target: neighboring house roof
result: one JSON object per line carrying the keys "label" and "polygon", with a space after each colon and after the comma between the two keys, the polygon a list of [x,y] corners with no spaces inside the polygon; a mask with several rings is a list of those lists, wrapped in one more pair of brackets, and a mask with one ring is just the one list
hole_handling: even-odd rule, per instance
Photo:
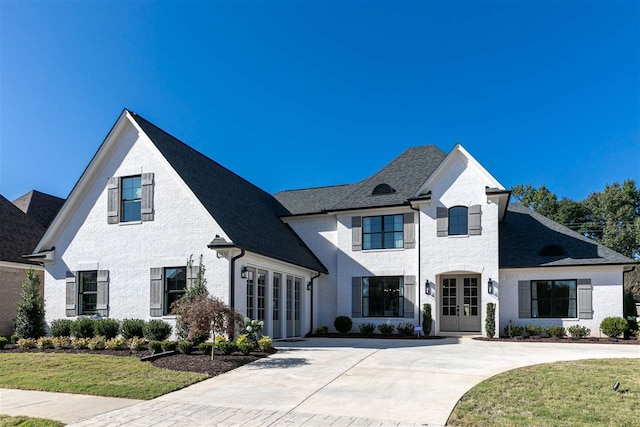
{"label": "neighboring house roof", "polygon": [[237,247],[327,274],[327,269],[292,229],[278,218],[291,213],[272,196],[229,170],[180,141],[135,113],[130,112],[132,117],[216,221]]}
{"label": "neighboring house roof", "polygon": [[16,206],[31,218],[46,228],[48,227],[64,203],[64,199],[34,190],[32,190],[12,202]]}
{"label": "neighboring house roof", "polygon": [[499,244],[500,260],[500,268],[538,267],[545,266],[570,266],[593,265],[622,264],[632,264],[636,262],[588,238],[517,203],[511,203],[508,208],[508,212],[504,221],[500,223],[500,240]]}
{"label": "neighboring house roof", "polygon": [[29,254],[33,251],[46,229],[40,224],[26,214],[4,197],[0,195],[0,261],[4,261],[29,264],[35,263],[28,261],[22,257],[22,255]]}
{"label": "neighboring house roof", "polygon": [[[277,193],[275,197],[294,215],[353,209],[399,205],[404,204],[417,193],[425,181],[445,158],[446,154],[434,145],[411,147],[372,176],[354,184],[330,187],[324,187],[296,190],[289,190]],[[378,190],[384,194],[372,194],[378,186]],[[390,186],[391,191],[383,191]]]}

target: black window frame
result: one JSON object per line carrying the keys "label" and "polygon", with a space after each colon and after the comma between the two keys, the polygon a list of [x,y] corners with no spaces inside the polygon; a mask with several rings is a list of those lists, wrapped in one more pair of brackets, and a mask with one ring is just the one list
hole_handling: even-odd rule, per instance
{"label": "black window frame", "polygon": [[[530,285],[531,311],[531,318],[551,319],[568,318],[574,319],[578,318],[578,313],[577,298],[578,290],[577,279],[557,279],[555,280],[531,280]],[[574,290],[574,297],[557,297],[557,291],[558,293],[556,282],[572,282]],[[545,298],[538,297],[538,292],[536,288],[536,298],[534,298],[534,286],[544,282],[551,283],[551,297]],[[551,315],[540,315],[540,309],[541,303],[546,301],[550,302]],[[567,315],[559,314],[559,308],[558,303],[561,301],[566,301]],[[570,312],[571,306],[570,301],[574,301],[574,308],[575,312],[572,316]],[[534,303],[535,301],[536,312],[534,316]]]}
{"label": "black window frame", "polygon": [[[163,287],[164,291],[163,300],[163,315],[171,315],[171,307],[172,303],[179,300],[185,293],[187,289],[187,266],[178,266],[174,267],[163,267]],[[176,290],[170,290],[168,285],[169,283],[168,270],[183,270],[184,278],[184,288]],[[179,298],[172,299],[168,296],[172,295],[176,295],[180,294]]]}
{"label": "black window frame", "polygon": [[[404,214],[393,214],[391,215],[378,215],[362,217],[362,250],[398,249],[404,248]],[[365,224],[366,220],[370,220],[373,218],[380,218],[380,231],[370,232],[365,232]],[[400,230],[394,229],[390,231],[385,230],[385,218],[390,218],[388,217],[394,218],[393,220],[394,226],[396,222],[396,217],[399,217],[400,221]],[[370,236],[375,235],[380,235],[381,247],[367,247],[367,239],[364,237],[368,235]],[[389,247],[386,246],[386,242],[385,235],[393,235],[393,246]],[[398,247],[396,244],[395,233],[402,233],[402,238]],[[368,245],[371,246],[371,238]]]}
{"label": "black window frame", "polygon": [[[448,228],[447,232],[449,236],[461,236],[468,235],[469,226],[468,211],[469,208],[467,206],[457,205],[449,208],[448,211]],[[452,231],[452,225],[455,221],[452,221],[452,212],[453,212],[464,209],[464,215],[456,215],[456,218],[464,218],[465,223],[464,224],[464,232],[461,232],[461,230],[455,230],[455,232]],[[459,225],[456,223],[456,228]]]}
{"label": "black window frame", "polygon": [[280,303],[280,299],[281,299],[280,295],[282,283],[282,274],[278,273],[273,273],[272,278],[272,293],[273,291],[272,300],[272,321],[280,321],[280,310],[281,312]]}
{"label": "black window frame", "polygon": [[[97,314],[97,270],[88,270],[84,271],[78,271],[78,315],[93,315]],[[89,274],[93,274],[95,278],[95,284],[94,282],[95,290],[90,291],[84,290],[85,281],[84,277]],[[95,299],[94,308],[89,310],[85,309],[85,296],[90,296],[93,295]]]}
{"label": "black window frame", "polygon": [[[404,276],[368,276],[361,278],[361,296],[362,318],[400,318],[404,317]],[[373,280],[382,280],[383,290],[379,298],[382,300],[378,305],[384,309],[380,314],[371,315],[371,302],[372,298],[370,294],[370,289],[367,289],[368,295],[365,296],[365,286],[369,288],[370,284],[364,281]],[[398,295],[387,298],[386,295],[386,291],[387,287],[385,281],[387,279],[398,280]],[[394,311],[397,310],[397,314],[389,315],[385,314],[384,308],[387,306],[387,300],[389,301],[389,305],[393,307],[392,303],[393,299],[397,300],[396,306]],[[367,305],[364,300],[369,300]]]}
{"label": "black window frame", "polygon": [[[138,222],[142,220],[142,175],[130,175],[132,176],[120,177],[120,222]],[[140,197],[133,198],[129,198],[125,199],[125,181],[136,178],[140,181]],[[131,219],[125,219],[125,213],[127,204],[134,203],[136,202],[139,204],[139,212],[137,212],[138,217]]]}

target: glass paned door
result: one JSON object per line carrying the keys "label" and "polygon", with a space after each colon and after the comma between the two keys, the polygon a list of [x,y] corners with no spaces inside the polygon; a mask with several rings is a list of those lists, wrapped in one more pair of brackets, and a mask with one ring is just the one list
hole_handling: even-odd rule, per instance
{"label": "glass paned door", "polygon": [[480,332],[480,276],[476,275],[457,275],[453,276],[445,276],[441,279],[440,302],[440,310],[441,331],[451,331]]}
{"label": "glass paned door", "polygon": [[446,331],[458,331],[458,312],[459,308],[458,303],[458,299],[457,278],[453,277],[442,279],[441,298],[441,330]]}

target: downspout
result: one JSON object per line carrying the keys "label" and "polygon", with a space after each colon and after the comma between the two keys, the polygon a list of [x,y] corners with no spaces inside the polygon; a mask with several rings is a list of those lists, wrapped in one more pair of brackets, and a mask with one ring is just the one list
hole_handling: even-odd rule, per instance
{"label": "downspout", "polygon": [[314,288],[313,283],[314,279],[318,278],[321,274],[320,272],[317,272],[317,274],[311,278],[309,284],[310,282],[310,329],[307,335],[308,336],[310,336],[313,332],[313,290]]}
{"label": "downspout", "polygon": [[421,326],[421,320],[422,316],[420,315],[421,311],[421,244],[420,209],[418,208],[414,208],[412,204],[409,201],[409,207],[413,210],[418,212],[418,237],[417,241],[418,253],[418,277],[417,281],[418,287],[418,313],[419,311],[418,320],[418,325]]}
{"label": "downspout", "polygon": [[[242,248],[240,254],[236,256],[231,258],[230,263],[230,308],[235,311],[235,261],[245,255],[245,250]],[[229,330],[230,338],[232,341],[234,337],[235,327]]]}

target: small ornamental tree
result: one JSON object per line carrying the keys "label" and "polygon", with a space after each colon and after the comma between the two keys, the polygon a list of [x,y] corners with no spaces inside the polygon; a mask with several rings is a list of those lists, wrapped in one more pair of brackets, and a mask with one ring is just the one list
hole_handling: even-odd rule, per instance
{"label": "small ornamental tree", "polygon": [[[183,315],[190,302],[199,296],[208,296],[207,281],[205,277],[206,268],[203,262],[203,256],[201,253],[199,260],[198,271],[190,286],[188,286],[183,296],[178,301],[174,302],[171,308],[173,314],[177,314],[176,327],[176,334],[180,340],[185,340],[189,334],[189,326],[184,320]],[[202,336],[197,336],[193,337],[193,342],[198,343],[206,340],[208,336],[208,331]],[[193,267],[193,255],[191,255],[187,261],[187,271],[191,271]]]}
{"label": "small ornamental tree", "polygon": [[16,326],[16,335],[20,338],[38,338],[45,335],[45,322],[44,301],[39,291],[40,285],[40,279],[34,270],[31,269],[26,272],[26,281],[21,285],[20,300],[17,307]]}
{"label": "small ornamental tree", "polygon": [[431,304],[427,303],[423,305],[423,330],[426,338],[430,335],[432,327],[432,311]]}
{"label": "small ornamental tree", "polygon": [[485,322],[485,331],[488,338],[491,339],[495,336],[495,303],[487,303],[487,312]]}
{"label": "small ornamental tree", "polygon": [[[182,313],[182,320],[188,327],[188,333],[187,337],[190,341],[199,336],[210,333],[215,343],[216,334],[223,335],[237,326],[244,326],[244,320],[242,316],[218,298],[207,295],[201,295],[195,297],[189,301],[185,301],[181,298],[176,304]],[[211,355],[212,361],[214,357],[214,351],[212,347]]]}

